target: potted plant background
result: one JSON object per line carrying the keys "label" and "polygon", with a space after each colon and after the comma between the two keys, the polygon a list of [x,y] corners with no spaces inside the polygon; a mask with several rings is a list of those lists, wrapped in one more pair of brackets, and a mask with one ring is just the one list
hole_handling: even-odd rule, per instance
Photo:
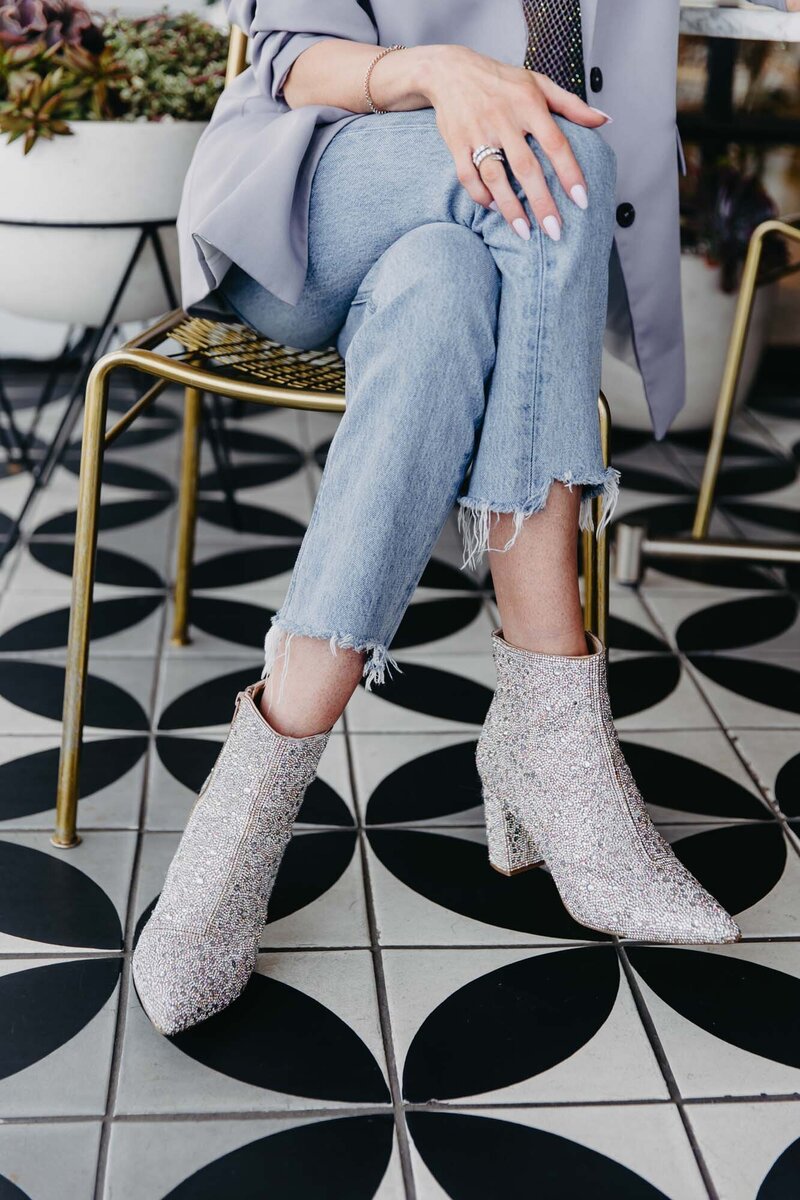
{"label": "potted plant background", "polygon": [[[138,229],[52,229],[46,223],[108,223],[175,220],[183,182],[194,148],[223,86],[227,41],[225,33],[189,13],[174,15],[165,10],[148,17],[129,19],[91,14],[79,0],[0,0],[0,220],[40,222],[29,228],[0,224],[0,308],[25,316],[89,326],[100,325],[137,241]],[[166,300],[153,249],[147,246],[117,312],[119,320],[145,320],[165,310]],[[177,275],[177,246],[173,227],[162,229],[162,240],[174,279]]]}
{"label": "potted plant background", "polygon": [[[680,179],[681,207],[681,277],[687,364],[687,403],[672,426],[674,432],[708,429],[711,425],[719,392],[738,295],[738,285],[750,235],[760,222],[778,214],[777,206],[763,185],[767,172],[767,152],[761,147],[732,143],[712,151],[708,145],[692,144],[686,147],[687,174]],[[740,50],[735,101],[739,108],[781,112],[786,107],[780,81],[770,74],[769,46],[759,43],[745,43]],[[603,363],[603,386],[610,400],[616,425],[646,432],[650,427],[643,387],[637,370],[606,352]],[[742,406],[752,383],[766,340],[776,287],[767,285],[757,291],[735,404]],[[705,84],[705,43],[699,39],[682,37],[679,61],[679,110],[688,111],[701,106]],[[777,240],[766,244],[761,266],[764,274],[786,259],[786,246]]]}

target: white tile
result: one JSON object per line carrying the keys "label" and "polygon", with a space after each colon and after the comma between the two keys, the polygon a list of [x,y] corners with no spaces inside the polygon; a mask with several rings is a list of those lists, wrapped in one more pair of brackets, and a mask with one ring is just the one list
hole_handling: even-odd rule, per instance
{"label": "white tile", "polygon": [[[379,789],[397,775],[399,785],[409,788],[407,809],[399,806],[396,820],[390,823],[429,827],[483,823],[480,783],[474,761],[477,739],[474,734],[434,733],[351,734],[350,740],[361,820],[372,823],[386,824],[378,814]],[[474,791],[465,791],[463,774],[452,777],[453,754],[458,756],[458,763],[470,766],[474,775]],[[377,791],[376,804],[370,814],[370,800]]]}
{"label": "white tile", "polygon": [[[654,791],[648,778],[637,778],[651,816],[655,822],[702,822],[712,820],[738,820],[769,819],[774,815],[723,732],[711,729],[649,732],[645,733],[630,731],[626,728],[622,739],[624,748],[628,745],[644,747],[675,756],[684,762],[683,787],[692,787],[692,791],[677,790],[672,794]],[[658,759],[654,756],[652,783],[657,781]],[[707,776],[708,769],[720,776],[717,781]],[[730,808],[725,804],[724,797],[730,795]],[[698,776],[692,782],[692,773],[696,767]],[[716,781],[718,792],[710,793]]]}
{"label": "white tile", "polygon": [[[568,1106],[490,1109],[474,1108],[463,1115],[472,1120],[461,1131],[462,1156],[457,1163],[448,1162],[446,1151],[426,1165],[416,1145],[412,1149],[418,1200],[443,1200],[461,1192],[446,1191],[431,1172],[430,1165],[463,1185],[496,1186],[498,1196],[524,1195],[540,1181],[553,1195],[574,1196],[588,1194],[589,1181],[598,1194],[632,1196],[652,1187],[669,1200],[706,1200],[707,1194],[689,1142],[676,1109],[672,1106],[623,1104],[604,1107]],[[488,1157],[508,1153],[509,1140],[497,1136],[510,1125],[519,1127],[519,1157]],[[434,1142],[437,1118],[446,1123],[448,1115],[434,1112],[421,1114],[430,1143]],[[530,1143],[526,1144],[524,1130],[530,1130]],[[495,1136],[490,1122],[500,1126]]]}
{"label": "white tile", "polygon": [[[784,1095],[800,1091],[800,1065],[796,1065],[797,1003],[789,998],[797,993],[800,970],[800,943],[783,941],[708,947],[702,949],[646,948],[646,954],[693,956],[661,967],[662,972],[670,966],[670,984],[690,1012],[702,1001],[709,1023],[721,1032],[718,1037],[676,1009],[674,995],[668,1004],[637,971],[636,950],[629,952],[644,999],[681,1094],[687,1098]],[[701,997],[692,970],[696,959],[705,955],[726,960],[712,998],[708,970],[701,971],[704,989]],[[746,967],[741,978],[736,971],[736,963],[752,963],[773,973],[750,975],[751,984],[748,989]],[[772,1047],[770,1055],[746,1048],[755,1039]],[[753,1007],[754,992],[759,995],[758,1007]]]}
{"label": "white tile", "polygon": [[419,589],[407,612],[412,618],[425,619],[433,626],[437,619],[437,608],[442,614],[442,620],[446,623],[448,607],[455,613],[457,604],[463,605],[469,610],[474,605],[477,610],[466,625],[443,637],[432,636],[409,645],[393,648],[392,653],[399,657],[427,659],[432,655],[469,654],[491,653],[491,635],[494,624],[487,609],[480,596],[468,593],[461,594],[437,589]]}
{"label": "white tile", "polygon": [[[310,1197],[334,1187],[338,1195],[365,1195],[375,1184],[374,1200],[405,1200],[396,1141],[391,1141],[391,1116],[383,1115],[373,1118],[373,1128],[364,1128],[365,1119],[342,1117],[303,1118],[301,1113],[291,1118],[150,1122],[127,1121],[112,1128],[104,1200],[158,1200],[196,1176],[198,1189],[211,1186],[202,1171],[227,1156],[225,1183],[239,1195],[260,1185],[272,1191],[276,1174],[275,1159],[280,1163],[280,1186]],[[330,1142],[317,1140],[329,1131],[315,1127],[329,1124],[333,1119],[360,1123],[359,1137],[354,1142],[347,1141],[346,1126],[329,1132]],[[237,1172],[235,1152],[251,1147],[249,1162]],[[328,1153],[332,1141],[348,1149],[339,1156]],[[382,1180],[379,1175],[387,1146],[390,1154]]]}
{"label": "white tile", "polygon": [[765,1183],[774,1167],[779,1172],[787,1169],[785,1164],[778,1165],[782,1156],[800,1137],[800,1099],[790,1102],[690,1104],[685,1109],[718,1194],[726,1200],[752,1200],[753,1196],[769,1195],[769,1188],[774,1187],[776,1196],[781,1194],[782,1185],[789,1188],[784,1194],[788,1197],[800,1181],[796,1167],[781,1179]]}
{"label": "white tile", "polygon": [[[676,686],[662,698],[617,718],[616,725],[620,733],[650,730],[712,729],[718,727],[713,715],[705,703],[689,672],[680,666]],[[630,679],[629,671],[642,671],[641,684],[645,685],[649,658],[654,659],[654,666],[658,667],[660,661],[667,662],[670,656],[649,656],[635,655],[625,651],[616,651],[610,658],[611,687],[613,691],[615,667],[619,667]],[[634,703],[638,697],[634,692]],[[644,665],[636,666],[637,661]]]}
{"label": "white tile", "polygon": [[[378,937],[383,946],[463,946],[502,945],[539,946],[562,942],[595,940],[593,934],[572,920],[564,910],[548,872],[538,867],[511,880],[490,868],[483,827],[431,830],[372,830],[369,835],[369,872],[375,906]],[[387,848],[400,856],[400,868],[408,881],[401,879],[379,859],[376,847],[382,852]],[[458,851],[467,846],[473,853],[465,864]],[[425,852],[424,871],[418,865],[418,857]]]}
{"label": "white tile", "polygon": [[[312,1062],[298,1060],[299,1029],[277,1027],[278,1016],[267,1008],[262,1020],[271,1024],[262,1034],[255,1027],[251,1036],[260,1049],[246,1067],[266,1080],[276,1073],[285,1087],[294,1086],[295,1092],[241,1080],[233,1063],[228,1074],[224,1066],[225,1047],[217,1034],[213,1049],[214,1069],[180,1048],[180,1044],[157,1033],[141,1009],[135,990],[131,988],[117,1104],[117,1113],[218,1113],[320,1108],[345,1109],[358,1101],[336,1099],[337,1090],[352,1084],[334,1073],[316,1048]],[[369,1067],[371,1080],[386,1076],[371,954],[368,950],[272,952],[260,956],[257,971],[314,999],[347,1026],[339,1035],[356,1053],[356,1037],[362,1044],[358,1051],[361,1062],[377,1064]],[[280,1039],[282,1059],[261,1063],[266,1043],[273,1055],[278,1053],[276,1039]],[[283,993],[290,1012],[284,1019],[291,1020],[291,996]],[[306,1082],[310,1071],[323,1083]],[[325,1096],[306,1094],[324,1087]],[[332,1054],[338,1048],[330,1042]]]}
{"label": "white tile", "polygon": [[[521,1003],[549,1012],[554,1023],[560,1000],[551,994],[547,959],[563,955],[614,956],[612,947],[558,949],[554,951],[497,949],[453,950],[387,950],[383,956],[396,1053],[405,1096],[424,1085],[409,1063],[409,1051],[428,1018],[440,1007],[477,980],[524,960],[541,966],[541,984],[529,981],[530,992],[520,984],[498,982],[475,999],[465,989],[461,1011],[451,1010],[448,1017],[458,1031],[463,1024],[473,1040],[460,1048],[444,1044],[431,1077],[447,1081],[450,1068],[462,1087],[470,1076],[476,1080],[502,1078],[502,1084],[481,1091],[478,1084],[470,1095],[435,1094],[426,1098],[456,1105],[466,1101],[488,1103],[578,1102],[596,1100],[667,1099],[667,1088],[638,1015],[632,995],[621,971],[615,996],[606,1014],[604,992],[587,991],[585,1003],[598,1005],[597,1029],[593,1019],[587,1023],[587,1040],[569,1052],[572,1039],[556,1023],[549,1029],[533,1021],[525,1044],[515,1052],[507,1032],[509,1024],[520,1019]],[[552,1061],[563,1043],[566,1057],[526,1077],[528,1063]],[[470,1072],[463,1071],[459,1055],[470,1055]],[[421,1094],[410,1097],[422,1103]]]}
{"label": "white tile", "polygon": [[[91,657],[89,668],[88,699],[85,731],[106,733],[128,728],[138,733],[146,729],[157,663],[153,658],[125,657]],[[33,662],[30,658],[0,656],[0,687],[5,676],[14,673],[13,688],[8,684],[0,697],[0,734],[57,734],[60,728],[64,667],[54,660]],[[92,699],[93,680],[103,681],[114,686],[111,696],[107,693],[100,708]],[[116,692],[121,706],[117,711],[112,703]],[[93,725],[92,721],[102,714],[104,725]]]}
{"label": "white tile", "polygon": [[[29,771],[30,788],[11,793],[11,785],[5,773],[6,787],[0,789],[0,830],[15,829],[52,829],[55,818],[56,776],[60,743],[55,736],[0,735],[0,780],[4,774],[2,768],[23,759],[18,768],[20,776]],[[147,753],[147,738],[145,734],[133,735],[142,742],[142,751],[134,765],[112,782],[80,798],[78,810],[78,829],[136,829],[138,822]],[[82,782],[85,790],[87,778],[87,764],[94,751],[113,756],[118,738],[90,735],[84,739]],[[126,737],[126,753],[130,741]]]}
{"label": "white tile", "polygon": [[[151,656],[158,653],[164,616],[162,597],[153,592],[126,592],[104,585],[97,585],[94,595],[92,654],[96,657],[133,656]],[[51,594],[10,588],[0,600],[0,654],[34,658],[41,657],[65,661],[67,650],[67,632],[70,606],[69,599]],[[119,631],[103,637],[99,636],[99,625],[105,604],[111,606],[107,611],[112,614],[121,612],[121,606],[132,604],[130,623]],[[30,636],[42,638],[48,643],[32,649],[24,645],[20,648],[6,645],[14,636],[23,638],[27,636],[25,625],[50,616],[51,630],[38,634],[32,629]],[[151,607],[153,611],[139,620],[138,615]],[[59,628],[63,634],[58,637]]]}
{"label": "white tile", "polygon": [[[727,619],[738,626],[734,635],[744,644],[723,651],[727,654],[751,655],[751,647],[757,647],[760,655],[772,654],[781,655],[800,651],[800,623],[797,619],[787,630],[769,637],[769,626],[750,619],[745,626],[745,614],[735,607],[727,608],[748,602],[763,606],[765,622],[772,619],[771,615],[777,606],[781,613],[792,606],[790,598],[785,593],[729,589],[706,589],[703,593],[655,591],[649,601],[658,619],[668,631],[673,642],[682,624],[692,617],[710,610],[717,610],[712,616],[719,622]],[[699,647],[700,651],[718,649],[712,645]]]}
{"label": "white tile", "polygon": [[[1,840],[7,862],[6,887],[0,886],[0,954],[57,953],[65,948],[77,952],[112,952],[120,949],[137,835],[131,832],[87,832],[79,845],[67,850],[54,847],[47,833],[30,831],[22,833],[5,832]],[[8,880],[14,878],[16,873],[14,888],[9,887]],[[87,936],[94,933],[97,942]]]}
{"label": "white tile", "polygon": [[[0,964],[0,992],[13,988],[21,1010],[15,1040],[4,1052],[12,1056],[12,1063],[0,1082],[0,1112],[4,1117],[99,1116],[105,1111],[118,997],[118,981],[109,993],[105,985],[116,975],[120,959],[1,959]],[[58,996],[58,1011],[50,1024],[43,1020],[31,1029],[31,1013],[40,1012],[49,998],[51,1006]],[[99,1008],[94,1010],[95,994]]]}
{"label": "white tile", "polygon": [[490,654],[472,655],[454,654],[437,656],[433,654],[411,658],[399,651],[397,660],[406,677],[402,684],[413,687],[409,702],[424,704],[430,711],[421,711],[392,702],[389,687],[375,688],[369,694],[362,688],[357,689],[350,701],[347,710],[348,729],[352,732],[387,732],[410,733],[480,729],[495,685],[495,670]]}
{"label": "white tile", "polygon": [[[726,728],[751,729],[783,728],[800,729],[800,653],[777,656],[762,655],[757,649],[749,652],[746,659],[739,657],[727,660],[736,664],[735,670],[742,688],[748,686],[748,676],[755,677],[753,686],[758,686],[762,694],[775,695],[775,704],[753,699],[717,682],[700,669],[703,664],[713,671],[715,656],[697,656],[687,667]],[[780,707],[782,697],[778,687],[783,687],[792,699],[792,708]],[[762,680],[773,672],[770,683]]]}
{"label": "white tile", "polygon": [[800,752],[800,738],[796,731],[744,729],[733,732],[739,750],[755,772],[760,784],[766,791],[770,800],[781,805],[786,815],[793,817],[800,814],[800,798],[788,779],[781,779],[781,772]]}
{"label": "white tile", "polygon": [[47,1123],[0,1125],[0,1175],[21,1190],[19,1194],[42,1200],[62,1200],[66,1196],[79,1200],[89,1200],[94,1192],[101,1127],[100,1122]]}

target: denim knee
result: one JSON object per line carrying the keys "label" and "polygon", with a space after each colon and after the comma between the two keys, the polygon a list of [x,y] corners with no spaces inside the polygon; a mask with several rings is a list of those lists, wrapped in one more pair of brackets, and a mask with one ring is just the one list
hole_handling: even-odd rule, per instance
{"label": "denim knee", "polygon": [[481,325],[491,329],[493,339],[500,288],[500,276],[491,253],[479,235],[465,226],[444,222],[422,225],[406,233],[388,249],[377,264],[368,302],[373,311],[411,293],[417,293],[420,330],[426,340],[461,342],[469,328]]}
{"label": "denim knee", "polygon": [[617,154],[598,130],[579,124],[557,114],[552,114],[557,124],[567,139],[586,180],[588,195],[600,202],[613,202],[615,194],[617,169]]}

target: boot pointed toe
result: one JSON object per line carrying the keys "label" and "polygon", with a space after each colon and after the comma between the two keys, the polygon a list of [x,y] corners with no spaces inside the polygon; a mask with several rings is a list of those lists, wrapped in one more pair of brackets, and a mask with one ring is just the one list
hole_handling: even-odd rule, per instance
{"label": "boot pointed toe", "polygon": [[722,906],[716,905],[714,909],[709,909],[703,918],[691,928],[692,940],[696,940],[698,944],[727,944],[740,941],[742,937],[742,931],[736,922]]}
{"label": "boot pointed toe", "polygon": [[144,1011],[157,1030],[165,1036],[172,1036],[196,1025],[223,1010],[241,994],[255,967],[256,951],[252,942],[234,944],[191,936],[148,924],[141,934],[132,959],[133,980]]}

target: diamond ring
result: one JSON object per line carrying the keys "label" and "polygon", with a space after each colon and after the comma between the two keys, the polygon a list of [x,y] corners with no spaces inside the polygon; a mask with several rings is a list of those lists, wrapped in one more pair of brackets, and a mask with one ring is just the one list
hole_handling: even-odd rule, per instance
{"label": "diamond ring", "polygon": [[476,168],[479,168],[482,162],[488,158],[494,158],[502,161],[505,157],[503,150],[499,147],[487,145],[481,145],[472,152],[472,161]]}

